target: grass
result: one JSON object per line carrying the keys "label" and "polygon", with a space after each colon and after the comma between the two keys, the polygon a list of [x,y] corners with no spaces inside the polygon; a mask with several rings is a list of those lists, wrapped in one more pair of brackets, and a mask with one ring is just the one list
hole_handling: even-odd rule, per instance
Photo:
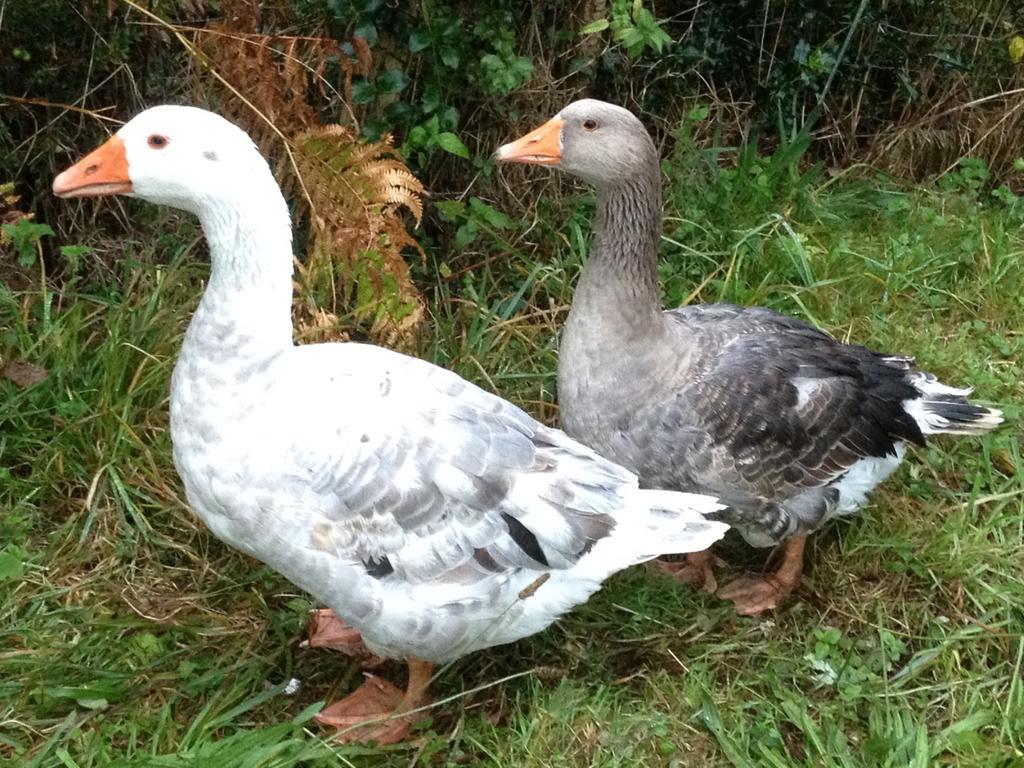
{"label": "grass", "polygon": [[[213,540],[188,512],[171,462],[167,420],[168,381],[177,348],[205,276],[191,220],[166,213],[139,225],[136,239],[94,240],[77,279],[53,283],[11,268],[0,291],[0,356],[40,364],[50,377],[27,390],[0,380],[0,764],[30,768],[116,766],[766,766],[1012,766],[1024,764],[1024,476],[1019,434],[1024,316],[1024,203],[991,198],[954,174],[943,189],[909,188],[859,170],[828,178],[783,150],[768,158],[745,152],[725,171],[711,155],[690,151],[670,159],[663,272],[666,300],[758,302],[811,319],[840,337],[916,356],[950,383],[971,383],[981,400],[1003,404],[1010,424],[985,440],[941,439],[914,453],[863,514],[814,537],[798,597],[766,619],[737,619],[727,606],[640,568],[617,576],[595,599],[540,636],[463,659],[440,675],[432,717],[409,746],[331,748],[308,720],[320,702],[349,690],[361,674],[347,659],[298,646],[310,601],[275,574]],[[539,202],[537,227],[491,217],[457,257],[437,248],[420,274],[435,321],[422,353],[554,420],[555,335],[585,251],[591,198],[583,194]],[[727,577],[764,558],[733,541]],[[283,690],[292,677],[303,684],[293,696]]]}

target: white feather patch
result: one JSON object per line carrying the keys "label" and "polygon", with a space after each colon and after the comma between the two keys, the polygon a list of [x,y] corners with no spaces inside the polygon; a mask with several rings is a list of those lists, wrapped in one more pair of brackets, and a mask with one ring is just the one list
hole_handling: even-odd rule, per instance
{"label": "white feather patch", "polygon": [[896,442],[894,456],[864,458],[854,463],[846,473],[830,485],[839,491],[839,501],[832,516],[851,514],[866,503],[869,493],[895,471],[905,456],[905,445],[901,442]]}
{"label": "white feather patch", "polygon": [[1002,411],[991,408],[985,409],[974,421],[951,421],[942,414],[943,408],[951,405],[944,399],[932,399],[940,396],[943,398],[954,397],[966,399],[972,392],[972,387],[960,388],[952,387],[941,383],[933,375],[922,372],[916,372],[910,376],[910,381],[921,394],[918,398],[903,401],[903,406],[906,412],[913,417],[924,435],[944,433],[979,434],[989,431],[1003,422]]}

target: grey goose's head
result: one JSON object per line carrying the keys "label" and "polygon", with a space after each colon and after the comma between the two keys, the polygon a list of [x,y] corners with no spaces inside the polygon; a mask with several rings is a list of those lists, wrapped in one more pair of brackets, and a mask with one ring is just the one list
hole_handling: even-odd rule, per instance
{"label": "grey goose's head", "polygon": [[502,161],[555,166],[597,187],[612,186],[657,169],[657,151],[649,134],[638,118],[624,108],[594,99],[583,99],[571,103],[545,124],[516,140],[499,148],[497,158]]}

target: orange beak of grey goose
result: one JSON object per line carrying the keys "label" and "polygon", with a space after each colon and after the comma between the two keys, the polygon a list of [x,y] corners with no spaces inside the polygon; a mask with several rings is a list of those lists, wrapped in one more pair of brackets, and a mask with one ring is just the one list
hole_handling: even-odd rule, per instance
{"label": "orange beak of grey goose", "polygon": [[95,197],[132,192],[132,184],[129,175],[127,158],[123,141],[116,134],[98,148],[58,175],[54,180],[52,188],[55,195],[66,198],[75,197]]}
{"label": "orange beak of grey goose", "polygon": [[563,118],[555,117],[536,129],[516,140],[500,147],[497,152],[497,157],[500,161],[547,165],[557,165],[561,159],[561,141],[564,122]]}

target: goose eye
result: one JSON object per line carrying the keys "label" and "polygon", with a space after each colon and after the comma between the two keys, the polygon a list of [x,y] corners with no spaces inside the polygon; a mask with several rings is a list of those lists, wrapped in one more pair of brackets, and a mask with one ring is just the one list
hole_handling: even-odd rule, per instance
{"label": "goose eye", "polygon": [[582,125],[585,130],[590,131],[595,131],[598,127],[598,122],[593,119],[588,119],[583,121]]}
{"label": "goose eye", "polygon": [[167,146],[169,142],[168,137],[158,134],[149,135],[147,142],[150,147],[156,149],[161,149]]}

